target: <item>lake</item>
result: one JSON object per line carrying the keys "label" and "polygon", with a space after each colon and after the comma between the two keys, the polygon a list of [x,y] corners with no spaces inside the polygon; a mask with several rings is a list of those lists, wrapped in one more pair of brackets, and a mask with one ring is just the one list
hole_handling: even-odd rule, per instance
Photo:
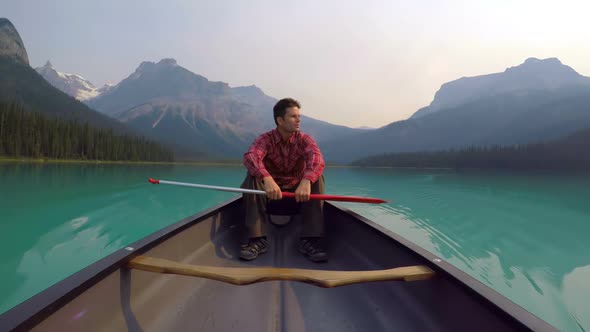
{"label": "lake", "polygon": [[[523,173],[491,171],[411,170],[328,167],[325,171],[327,193],[375,197],[392,200],[389,204],[378,205],[339,203],[403,236],[446,260],[563,331],[590,330],[590,246],[588,239],[590,232],[590,175],[562,173]],[[5,311],[77,271],[120,248],[179,220],[238,195],[231,193],[163,185],[155,186],[146,182],[149,177],[177,181],[238,187],[246,174],[242,166],[149,165],[50,163],[0,163],[0,232],[2,249],[0,253],[0,313]]]}

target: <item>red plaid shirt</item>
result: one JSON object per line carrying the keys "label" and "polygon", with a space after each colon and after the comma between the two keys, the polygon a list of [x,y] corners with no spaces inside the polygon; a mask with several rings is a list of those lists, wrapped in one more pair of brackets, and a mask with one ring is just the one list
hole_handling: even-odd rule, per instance
{"label": "red plaid shirt", "polygon": [[322,175],[325,164],[323,157],[319,148],[316,143],[309,135],[299,132],[295,132],[287,141],[283,141],[278,129],[274,129],[259,136],[244,155],[243,161],[250,174],[260,179],[270,175],[281,188],[292,188],[298,184],[302,179],[309,179],[312,184]]}

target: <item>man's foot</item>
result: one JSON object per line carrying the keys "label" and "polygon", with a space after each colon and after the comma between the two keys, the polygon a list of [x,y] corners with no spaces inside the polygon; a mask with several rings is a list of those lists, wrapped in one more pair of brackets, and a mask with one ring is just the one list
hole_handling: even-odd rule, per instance
{"label": "man's foot", "polygon": [[263,236],[259,238],[254,238],[250,239],[248,244],[242,246],[240,253],[240,258],[246,260],[253,260],[257,258],[261,254],[265,253],[268,249],[268,241]]}
{"label": "man's foot", "polygon": [[298,249],[301,253],[309,259],[314,262],[322,262],[327,260],[328,256],[326,252],[320,244],[319,242],[320,238],[301,238]]}

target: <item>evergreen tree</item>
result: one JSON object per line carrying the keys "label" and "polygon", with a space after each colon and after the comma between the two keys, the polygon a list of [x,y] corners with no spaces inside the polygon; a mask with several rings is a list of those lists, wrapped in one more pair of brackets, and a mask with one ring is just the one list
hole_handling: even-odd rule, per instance
{"label": "evergreen tree", "polygon": [[0,155],[19,157],[24,157],[66,159],[83,159],[133,161],[173,161],[173,153],[159,144],[141,137],[115,134],[112,129],[99,129],[91,127],[88,123],[80,124],[75,121],[67,121],[57,118],[47,118],[39,113],[24,111],[23,107],[12,104],[0,104]]}

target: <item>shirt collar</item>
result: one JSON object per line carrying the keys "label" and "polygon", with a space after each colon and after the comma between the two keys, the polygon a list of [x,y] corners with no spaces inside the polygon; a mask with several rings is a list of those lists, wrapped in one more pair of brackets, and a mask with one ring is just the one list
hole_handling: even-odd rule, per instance
{"label": "shirt collar", "polygon": [[[272,133],[272,137],[274,138],[274,143],[277,144],[282,143],[283,141],[280,133],[278,129],[276,128],[275,128]],[[289,143],[293,144],[295,141],[295,137],[297,134],[297,132],[296,132],[292,134],[287,141]]]}

